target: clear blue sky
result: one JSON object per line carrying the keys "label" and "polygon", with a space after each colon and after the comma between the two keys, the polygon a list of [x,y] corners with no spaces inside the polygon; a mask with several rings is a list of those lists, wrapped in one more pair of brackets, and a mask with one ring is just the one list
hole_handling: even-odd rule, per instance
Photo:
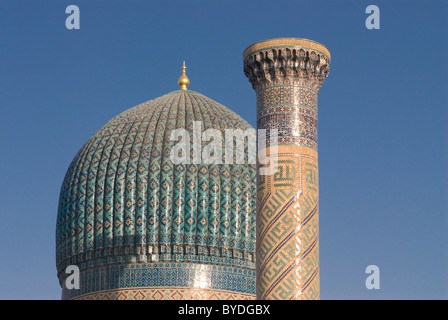
{"label": "clear blue sky", "polygon": [[[301,37],[311,39],[326,45],[332,53],[331,71],[319,94],[320,236],[321,299],[387,299],[448,298],[447,140],[448,5],[446,1],[179,1],[0,1],[0,299],[60,299],[60,294],[55,265],[55,227],[60,186],[70,162],[86,140],[111,118],[130,107],[178,89],[177,82],[182,61],[186,59],[191,88],[229,107],[255,126],[255,94],[243,73],[242,53],[246,47],[255,42],[276,37]],[[365,267],[371,264],[378,265],[381,271],[381,290],[365,289]],[[79,5],[81,13],[81,30],[67,30],[65,8],[71,4]],[[365,8],[370,4],[378,4],[381,13],[380,30],[367,30]]]}

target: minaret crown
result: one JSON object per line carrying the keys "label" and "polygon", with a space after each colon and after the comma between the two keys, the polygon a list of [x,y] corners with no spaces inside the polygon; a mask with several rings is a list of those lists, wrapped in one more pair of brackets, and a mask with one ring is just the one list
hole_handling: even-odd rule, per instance
{"label": "minaret crown", "polygon": [[305,85],[317,89],[319,89],[326,77],[328,76],[330,67],[330,52],[325,46],[311,40],[295,38],[282,38],[258,42],[250,46],[245,50],[243,55],[244,61],[244,72],[255,90],[271,85],[284,84],[294,84]]}

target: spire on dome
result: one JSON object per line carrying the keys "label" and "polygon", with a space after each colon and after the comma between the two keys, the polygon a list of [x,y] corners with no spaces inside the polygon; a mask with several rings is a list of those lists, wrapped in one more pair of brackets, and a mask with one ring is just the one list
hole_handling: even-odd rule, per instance
{"label": "spire on dome", "polygon": [[186,75],[186,71],[185,73],[186,68],[185,61],[183,63],[182,70],[182,74],[179,79],[178,82],[179,85],[181,90],[187,90],[187,86],[191,83]]}

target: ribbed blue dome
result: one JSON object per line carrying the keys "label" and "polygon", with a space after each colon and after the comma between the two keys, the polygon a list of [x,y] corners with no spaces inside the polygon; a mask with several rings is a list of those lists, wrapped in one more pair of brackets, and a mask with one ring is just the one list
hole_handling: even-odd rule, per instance
{"label": "ribbed blue dome", "polygon": [[256,166],[245,164],[173,164],[170,159],[170,151],[174,143],[169,140],[171,131],[176,128],[184,128],[193,135],[193,121],[202,121],[202,130],[213,128],[222,130],[229,128],[246,130],[251,127],[247,122],[224,106],[196,92],[188,90],[173,92],[130,109],[113,118],[82,146],[69,168],[61,189],[57,221],[57,266],[60,282],[65,276],[65,268],[74,263],[81,269],[131,262],[136,263],[169,262],[192,262],[242,267],[254,269],[255,244]]}

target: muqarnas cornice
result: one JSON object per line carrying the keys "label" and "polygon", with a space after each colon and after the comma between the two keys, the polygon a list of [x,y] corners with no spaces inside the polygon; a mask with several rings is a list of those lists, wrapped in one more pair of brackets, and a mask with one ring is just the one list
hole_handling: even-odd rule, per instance
{"label": "muqarnas cornice", "polygon": [[329,73],[330,67],[330,53],[326,47],[316,42],[304,39],[287,38],[262,41],[250,46],[245,51],[243,55],[244,61],[244,72],[253,86],[254,90],[258,91],[268,86],[279,85],[299,85],[309,87],[318,90]]}

